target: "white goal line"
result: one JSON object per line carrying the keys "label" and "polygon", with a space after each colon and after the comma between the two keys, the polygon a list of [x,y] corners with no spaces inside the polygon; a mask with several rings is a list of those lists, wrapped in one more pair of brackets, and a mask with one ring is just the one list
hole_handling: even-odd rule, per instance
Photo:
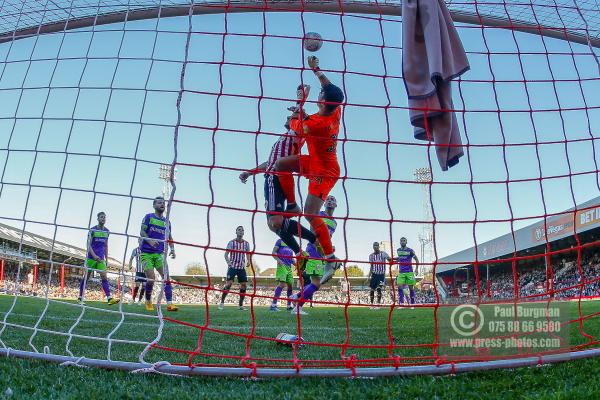
{"label": "white goal line", "polygon": [[[301,331],[323,331],[346,332],[346,328],[340,327],[335,327],[303,326]],[[220,329],[233,331],[237,329],[242,334],[244,327],[237,325],[211,325],[206,328],[213,329]],[[100,324],[117,324],[118,320],[96,319],[81,319],[80,322]],[[158,322],[155,324],[143,322],[133,322],[123,321],[120,325],[125,325],[151,327],[157,328],[159,326]],[[25,313],[17,313],[13,312],[9,315],[24,318],[38,319],[40,315]],[[282,326],[267,326],[255,325],[255,329],[278,331],[286,328]],[[200,330],[199,328],[173,323],[168,325],[168,329],[193,329]],[[75,321],[76,317],[72,318],[52,316],[45,316],[44,319],[59,321]],[[351,328],[350,331],[368,332],[372,332],[373,328]],[[17,324],[6,323],[7,326],[21,326]],[[6,314],[6,312],[0,312],[0,316]],[[22,326],[26,328],[33,329],[33,327]],[[38,331],[44,332],[44,330],[38,328]],[[56,333],[53,331],[45,331],[49,333]],[[117,341],[115,338],[110,341]],[[147,342],[138,342],[141,343],[149,343]],[[0,325],[4,324],[0,321]],[[388,327],[381,327],[387,329]],[[76,337],[77,335],[72,335]]]}

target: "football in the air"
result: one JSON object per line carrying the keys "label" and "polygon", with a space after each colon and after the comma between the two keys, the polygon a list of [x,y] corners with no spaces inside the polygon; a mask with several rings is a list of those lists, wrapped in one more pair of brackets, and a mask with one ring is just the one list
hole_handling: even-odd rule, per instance
{"label": "football in the air", "polygon": [[307,32],[304,38],[304,49],[310,52],[315,52],[319,50],[322,46],[323,42],[321,35],[315,32]]}

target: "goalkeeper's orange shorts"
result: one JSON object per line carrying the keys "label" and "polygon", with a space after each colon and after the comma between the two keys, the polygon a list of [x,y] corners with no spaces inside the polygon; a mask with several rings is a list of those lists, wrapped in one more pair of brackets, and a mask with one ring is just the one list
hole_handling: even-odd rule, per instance
{"label": "goalkeeper's orange shorts", "polygon": [[309,155],[300,155],[300,173],[309,180],[308,192],[324,201],[325,201],[330,192],[336,184],[338,177],[334,176],[323,175],[323,170],[320,168],[316,168]]}

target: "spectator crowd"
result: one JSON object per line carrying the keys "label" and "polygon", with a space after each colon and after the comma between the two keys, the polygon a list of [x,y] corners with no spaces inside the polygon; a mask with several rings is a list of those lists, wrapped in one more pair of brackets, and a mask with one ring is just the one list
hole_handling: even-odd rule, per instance
{"label": "spectator crowd", "polygon": [[581,297],[600,297],[600,258],[596,253],[591,256],[582,257],[580,268],[577,259],[564,259],[549,268],[539,262],[516,266],[513,270],[512,265],[498,268],[499,272],[493,271],[494,267],[490,267],[491,271],[488,278],[486,273],[480,271],[480,282],[479,286],[472,272],[470,277],[457,280],[456,284],[450,284],[447,289],[450,294],[449,301],[453,303],[468,302],[475,302],[480,296],[480,301],[512,300],[516,298],[522,301],[528,300],[563,299],[569,299]]}
{"label": "spectator crowd", "polygon": [[[447,294],[447,301],[451,303],[486,301],[511,300],[518,297],[519,301],[553,299],[564,299],[600,296],[600,258],[597,254],[581,259],[581,268],[575,259],[561,260],[556,266],[547,269],[538,262],[521,265],[513,269],[511,265],[490,270],[489,279],[486,273],[480,273],[479,286],[473,273],[468,277],[463,276],[443,288],[438,286],[440,302],[445,298],[441,293]],[[57,274],[48,279],[48,270],[40,270],[37,276],[33,277],[33,268],[22,268],[17,279],[17,270],[8,268],[5,272],[4,280],[0,282],[0,294],[72,299],[77,299],[79,292],[79,277],[65,277],[63,287],[61,287]],[[370,305],[369,288],[365,286],[353,287],[341,284],[327,287],[315,294],[313,301],[317,304],[346,306],[346,304],[359,305]],[[219,304],[222,287],[217,283],[212,288],[180,286],[175,283],[173,293],[175,302],[181,304]],[[267,306],[271,304],[275,287],[259,286],[254,289],[251,285],[247,292],[247,305],[251,300],[255,306]],[[91,277],[88,282],[84,299],[95,301],[105,301],[104,295],[101,290],[99,277]],[[416,288],[416,303],[421,304],[436,304],[436,295],[433,289],[423,290]],[[392,287],[388,284],[383,291],[383,305],[390,305],[397,296],[392,293]],[[131,280],[122,287],[124,301],[131,301]],[[227,298],[226,303],[237,304],[237,299],[235,286]],[[111,283],[113,290],[119,289],[113,276]],[[155,301],[159,292],[155,292]],[[285,299],[279,303],[285,305]]]}

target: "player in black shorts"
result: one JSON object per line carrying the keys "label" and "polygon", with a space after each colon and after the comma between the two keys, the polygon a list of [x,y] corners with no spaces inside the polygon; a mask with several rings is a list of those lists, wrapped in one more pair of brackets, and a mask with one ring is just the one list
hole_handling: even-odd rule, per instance
{"label": "player in black shorts", "polygon": [[[267,222],[269,229],[278,235],[286,245],[292,249],[297,258],[297,264],[300,270],[304,270],[309,255],[303,250],[295,237],[299,237],[313,244],[317,241],[316,235],[293,218],[293,215],[302,211],[295,201],[294,190],[294,179],[291,173],[274,172],[274,164],[281,158],[299,154],[304,143],[304,139],[298,136],[294,130],[290,128],[290,120],[299,118],[298,111],[306,99],[310,88],[306,85],[300,85],[297,90],[298,102],[296,107],[289,108],[297,111],[287,118],[285,125],[286,131],[272,146],[269,159],[255,168],[241,173],[239,177],[242,183],[246,183],[249,177],[259,173],[265,173],[264,195],[267,214]],[[321,249],[317,242],[318,249],[322,253]]]}
{"label": "player in black shorts", "polygon": [[374,294],[377,290],[377,302],[380,306],[382,298],[382,288],[385,284],[386,263],[392,260],[391,258],[386,252],[380,251],[378,242],[373,242],[373,248],[374,252],[369,256],[370,268],[368,280],[369,280],[370,292],[370,299],[371,309],[378,309],[374,305]]}
{"label": "player in black shorts", "polygon": [[135,259],[136,264],[135,285],[133,290],[132,297],[130,304],[133,305],[139,291],[139,295],[138,304],[142,305],[142,300],[144,296],[145,292],[146,275],[141,264],[139,259],[140,255],[139,246],[133,249],[131,254],[128,267],[130,271],[132,268],[133,260]]}
{"label": "player in black shorts", "polygon": [[230,241],[227,246],[227,250],[224,256],[228,266],[226,281],[225,285],[224,285],[219,309],[223,309],[226,296],[233,283],[235,278],[237,277],[240,288],[239,309],[244,311],[243,303],[246,290],[247,276],[245,268],[250,264],[250,254],[249,256],[250,247],[249,243],[243,239],[244,229],[241,225],[236,228],[236,238]]}

